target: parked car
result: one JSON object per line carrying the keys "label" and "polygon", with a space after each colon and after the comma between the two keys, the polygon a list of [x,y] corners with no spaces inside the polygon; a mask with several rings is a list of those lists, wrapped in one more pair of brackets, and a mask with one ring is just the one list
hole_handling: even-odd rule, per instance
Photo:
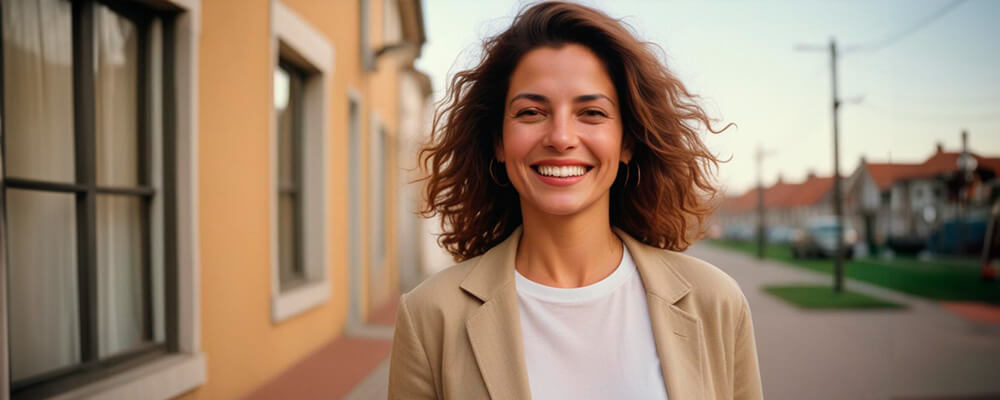
{"label": "parked car", "polygon": [[[808,220],[803,227],[797,230],[791,243],[791,253],[794,258],[822,258],[833,257],[836,253],[836,239],[837,225],[834,217],[816,217]],[[851,225],[846,219],[843,231],[844,239],[843,243],[844,249],[844,257],[850,259],[853,255],[853,249],[858,235]]]}
{"label": "parked car", "polygon": [[781,225],[768,227],[767,234],[767,239],[768,243],[782,244],[786,244],[790,243],[794,240],[797,230],[793,227]]}
{"label": "parked car", "polygon": [[756,231],[752,226],[744,224],[729,224],[724,226],[722,233],[722,238],[730,240],[747,241],[755,239]]}

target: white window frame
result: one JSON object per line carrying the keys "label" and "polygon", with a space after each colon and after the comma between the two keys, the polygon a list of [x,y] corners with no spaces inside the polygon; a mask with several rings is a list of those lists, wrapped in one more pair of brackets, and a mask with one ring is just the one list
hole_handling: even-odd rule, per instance
{"label": "white window frame", "polygon": [[[201,27],[201,0],[150,0],[182,10],[175,20],[175,52],[174,63],[176,100],[176,163],[177,273],[178,333],[179,351],[134,368],[129,369],[56,395],[53,399],[99,398],[104,399],[171,399],[204,384],[206,377],[205,359],[200,347],[200,265],[198,231],[198,122],[198,58]],[[0,363],[3,371],[9,371],[8,350],[6,291],[7,268],[0,257]],[[10,395],[9,375],[4,372],[0,378],[0,400],[7,400]],[[157,131],[162,124],[153,123],[152,128]],[[153,95],[154,105],[161,97]],[[159,82],[154,82],[153,91],[157,90]],[[163,168],[154,164],[153,169]],[[155,203],[162,203],[162,199],[157,199]]]}
{"label": "white window frame", "polygon": [[[364,196],[363,189],[363,160],[362,156],[364,124],[363,98],[361,92],[353,87],[348,87],[348,166],[348,230],[349,234],[348,243],[348,267],[350,279],[349,288],[350,293],[349,302],[348,323],[350,327],[360,326],[362,322],[362,304],[361,296],[363,285],[362,265],[364,252],[361,245],[364,222],[362,212]],[[352,104],[357,107],[352,114],[351,108]]]}
{"label": "white window frame", "polygon": [[376,68],[375,57],[375,52],[372,45],[371,32],[371,0],[359,0],[359,42],[360,58],[363,71],[372,71]]}
{"label": "white window frame", "polygon": [[272,1],[271,38],[272,60],[269,79],[273,79],[281,54],[281,47],[290,48],[301,61],[309,64],[308,68],[314,70],[304,81],[303,96],[302,161],[301,203],[302,211],[302,253],[303,267],[309,281],[297,287],[283,291],[280,287],[278,225],[278,136],[277,117],[272,111],[270,129],[270,184],[271,316],[274,323],[283,321],[325,303],[330,298],[331,292],[328,268],[327,179],[328,164],[327,145],[329,89],[334,67],[334,47],[320,32],[299,15],[280,1]]}

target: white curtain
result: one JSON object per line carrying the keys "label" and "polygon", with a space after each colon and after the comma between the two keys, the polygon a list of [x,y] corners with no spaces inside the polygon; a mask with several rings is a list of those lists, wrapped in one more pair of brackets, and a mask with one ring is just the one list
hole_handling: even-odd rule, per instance
{"label": "white curtain", "polygon": [[[8,287],[11,379],[16,380],[77,363],[80,359],[77,277],[76,218],[74,196],[70,194],[8,189],[6,207],[9,238],[7,245],[10,279]],[[2,0],[3,25],[5,129],[7,176],[65,182],[74,181],[71,7],[67,0]]]}
{"label": "white curtain", "polygon": [[[7,244],[10,278],[8,289],[11,375],[14,381],[80,363],[76,206],[74,194],[8,188],[6,208],[9,239]],[[75,180],[72,65],[71,2],[64,0],[0,0],[3,10],[5,132],[7,176],[69,183]],[[138,31],[132,23],[101,6],[96,6],[94,23],[97,155],[97,178],[100,186],[138,186],[138,133],[137,129]],[[133,196],[99,195],[97,201],[97,256],[99,356],[103,357],[136,347],[144,338],[142,218],[142,199]]]}
{"label": "white curtain", "polygon": [[[139,38],[136,26],[127,19],[98,4],[95,8],[96,118],[97,181],[99,185],[133,187],[138,185],[138,129],[137,116],[138,50]],[[97,213],[97,245],[99,357],[104,357],[134,348],[144,340],[144,316],[143,297],[142,199],[135,196],[111,195],[99,195]]]}

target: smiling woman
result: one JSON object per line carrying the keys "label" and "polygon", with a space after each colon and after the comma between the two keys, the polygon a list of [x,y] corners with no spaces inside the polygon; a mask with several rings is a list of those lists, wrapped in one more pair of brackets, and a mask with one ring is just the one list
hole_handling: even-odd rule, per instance
{"label": "smiling woman", "polygon": [[559,1],[533,5],[518,14],[510,28],[485,42],[481,63],[454,76],[445,102],[435,118],[433,141],[420,153],[426,173],[426,215],[441,214],[444,222],[440,243],[461,263],[442,271],[402,297],[397,317],[390,372],[390,398],[470,398],[693,399],[759,399],[762,395],[749,308],[737,284],[714,266],[681,254],[698,235],[715,193],[713,173],[718,161],[703,145],[698,128],[719,132],[682,83],[659,61],[650,45],[638,41],[623,24],[595,9]]}

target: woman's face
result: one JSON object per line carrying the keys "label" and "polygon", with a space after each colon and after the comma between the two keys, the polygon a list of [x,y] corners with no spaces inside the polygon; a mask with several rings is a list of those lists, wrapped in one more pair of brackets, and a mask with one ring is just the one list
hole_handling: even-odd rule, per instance
{"label": "woman's face", "polygon": [[559,48],[541,47],[528,52],[518,63],[511,77],[506,100],[501,144],[497,151],[497,159],[505,164],[507,173],[521,200],[525,213],[536,211],[553,215],[574,215],[594,207],[609,208],[609,192],[617,173],[619,161],[628,162],[629,154],[622,149],[622,127],[619,105],[614,85],[601,60],[585,46],[568,44]]}

